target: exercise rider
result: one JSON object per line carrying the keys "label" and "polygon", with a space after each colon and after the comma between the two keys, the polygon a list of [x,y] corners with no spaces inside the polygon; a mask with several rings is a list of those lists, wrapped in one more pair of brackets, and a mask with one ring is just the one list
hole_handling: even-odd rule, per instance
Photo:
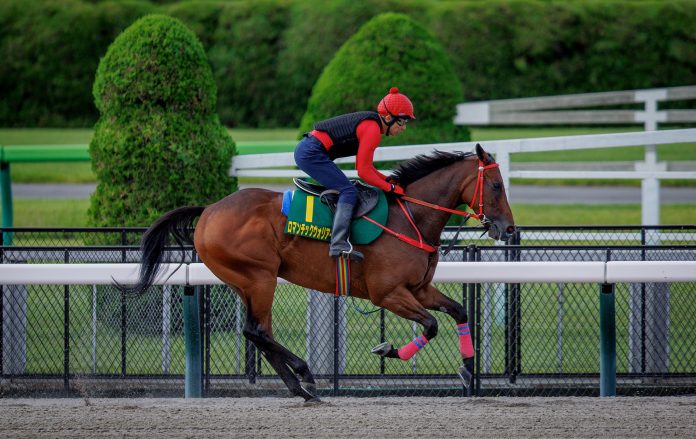
{"label": "exercise rider", "polygon": [[349,255],[352,259],[361,260],[364,255],[354,250],[349,240],[350,226],[353,212],[358,200],[358,192],[345,175],[333,161],[339,157],[356,156],[356,166],[359,177],[368,184],[388,192],[403,195],[403,188],[387,181],[387,177],[375,169],[373,162],[374,151],[379,146],[382,135],[396,136],[405,131],[408,121],[415,118],[413,106],[407,95],[399,93],[398,88],[392,87],[389,92],[377,105],[377,111],[363,111],[345,114],[316,123],[312,131],[305,134],[297,146],[294,154],[295,160],[300,169],[324,186],[339,192],[337,207],[334,217],[329,252],[330,256]]}

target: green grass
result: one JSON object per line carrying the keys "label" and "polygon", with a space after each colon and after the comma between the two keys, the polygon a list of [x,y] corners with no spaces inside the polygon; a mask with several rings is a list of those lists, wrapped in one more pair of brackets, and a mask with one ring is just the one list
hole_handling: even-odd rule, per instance
{"label": "green grass", "polygon": [[[512,210],[515,218],[515,222],[519,225],[641,225],[641,205],[532,205],[528,204],[524,205],[512,204]],[[696,206],[692,204],[661,205],[661,225],[676,224],[693,224],[696,219]]]}
{"label": "green grass", "polygon": [[[516,223],[522,225],[639,225],[641,221],[641,209],[639,205],[556,205],[552,206],[546,205],[513,204],[512,208]],[[86,214],[90,201],[86,199],[15,199],[14,204],[14,223],[16,227],[85,227],[87,219]],[[692,203],[661,206],[661,224],[693,224],[696,217],[696,208]]]}
{"label": "green grass", "polygon": [[11,164],[11,180],[15,183],[92,183],[97,180],[89,162],[51,162],[49,163],[15,163]]}
{"label": "green grass", "polygon": [[14,199],[14,225],[17,227],[85,227],[87,220],[87,210],[89,206],[89,199]]}
{"label": "green grass", "polygon": [[40,145],[63,144],[89,144],[92,137],[93,129],[89,128],[75,128],[71,129],[49,128],[31,128],[27,129],[21,128],[2,128],[0,131],[0,145]]}

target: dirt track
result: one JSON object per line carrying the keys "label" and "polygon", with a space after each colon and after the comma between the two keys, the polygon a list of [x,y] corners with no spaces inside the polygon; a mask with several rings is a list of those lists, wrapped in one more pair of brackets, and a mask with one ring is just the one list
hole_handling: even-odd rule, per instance
{"label": "dirt track", "polygon": [[296,399],[274,398],[233,398],[196,400],[166,399],[0,399],[0,437],[149,437],[319,437],[357,437],[361,438],[388,437],[455,437],[536,438],[540,437],[587,438],[681,438],[696,437],[696,396],[653,398],[410,398],[326,398],[323,405],[305,407]]}

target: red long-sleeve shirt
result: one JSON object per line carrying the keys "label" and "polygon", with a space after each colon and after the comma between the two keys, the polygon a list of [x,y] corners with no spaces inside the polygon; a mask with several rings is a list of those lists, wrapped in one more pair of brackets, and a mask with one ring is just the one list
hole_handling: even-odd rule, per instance
{"label": "red long-sleeve shirt", "polygon": [[[386,176],[381,173],[374,167],[373,158],[375,149],[379,146],[382,134],[380,125],[374,120],[364,120],[357,125],[356,132],[359,144],[356,160],[356,166],[359,177],[368,184],[379,188],[385,191],[390,191],[391,185],[386,180]],[[320,131],[314,130],[309,133],[318,139],[328,151],[333,144],[332,140],[327,133]]]}

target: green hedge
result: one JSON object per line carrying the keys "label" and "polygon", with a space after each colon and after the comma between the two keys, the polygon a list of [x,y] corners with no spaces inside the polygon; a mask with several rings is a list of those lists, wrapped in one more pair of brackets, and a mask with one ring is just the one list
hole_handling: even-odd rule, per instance
{"label": "green hedge", "polygon": [[0,126],[88,126],[93,124],[97,116],[90,91],[99,60],[108,46],[120,32],[138,18],[155,9],[150,3],[133,1],[107,2],[95,5],[75,0],[27,1],[19,0],[3,0],[0,4],[0,96]]}
{"label": "green hedge", "polygon": [[289,7],[286,3],[273,0],[259,0],[252,2],[243,2],[225,5],[220,14],[214,36],[215,44],[207,51],[219,89],[219,114],[223,121],[229,125],[282,126],[284,122],[281,117],[286,113],[279,98],[282,93],[282,87],[278,82],[278,73],[279,57],[282,50],[282,33],[288,22]]}
{"label": "green hedge", "polygon": [[217,90],[202,46],[193,33],[178,20],[164,15],[150,15],[139,20],[123,32],[113,43],[100,63],[94,85],[94,100],[101,114],[90,147],[92,165],[98,180],[97,188],[91,199],[89,221],[92,226],[146,226],[169,210],[185,205],[204,205],[214,202],[235,190],[235,181],[228,176],[229,163],[234,151],[234,143],[215,112]]}
{"label": "green hedge", "polygon": [[448,50],[464,88],[466,99],[480,100],[658,87],[696,84],[696,1],[595,1],[579,2],[503,1],[494,0],[485,2],[451,2],[434,4],[427,19],[431,28]]}
{"label": "green hedge", "polygon": [[440,40],[451,59],[467,100],[506,98],[695,84],[696,76],[696,0],[634,1],[576,1],[494,0],[490,1],[382,0],[335,0],[319,7],[313,0],[292,0],[188,1],[164,4],[135,0],[92,3],[78,0],[3,0],[0,4],[0,126],[88,126],[98,118],[89,91],[100,58],[118,34],[139,17],[155,11],[181,19],[202,41],[219,90],[218,113],[227,126],[297,127],[317,78],[341,45],[372,17],[386,11],[406,13],[432,31]]}

